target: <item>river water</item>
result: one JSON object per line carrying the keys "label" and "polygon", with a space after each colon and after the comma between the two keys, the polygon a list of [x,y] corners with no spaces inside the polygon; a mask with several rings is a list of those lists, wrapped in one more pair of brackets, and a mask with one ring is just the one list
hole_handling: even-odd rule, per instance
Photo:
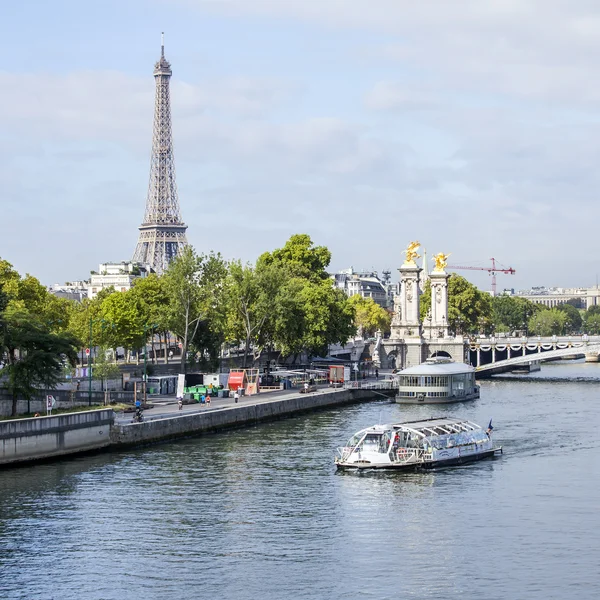
{"label": "river water", "polygon": [[[553,363],[531,377],[482,383],[481,400],[444,407],[402,406],[383,401],[365,403],[249,428],[121,453],[104,454],[0,472],[0,599],[188,600],[197,598],[255,600],[432,598],[441,599],[596,599],[600,585],[599,416],[600,364]],[[332,455],[357,430],[377,422],[397,421],[436,415],[463,416],[485,426],[493,416],[495,441],[504,447],[503,457],[431,473],[336,473]]]}

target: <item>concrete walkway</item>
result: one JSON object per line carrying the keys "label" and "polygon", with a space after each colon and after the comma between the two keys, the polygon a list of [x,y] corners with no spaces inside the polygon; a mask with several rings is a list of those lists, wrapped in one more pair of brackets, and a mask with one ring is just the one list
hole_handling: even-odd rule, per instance
{"label": "concrete walkway", "polygon": [[[143,410],[144,421],[149,421],[180,416],[216,411],[237,406],[265,404],[271,401],[278,401],[296,398],[305,395],[300,393],[298,388],[293,389],[265,392],[250,396],[241,396],[237,405],[233,397],[225,398],[211,398],[210,405],[194,402],[190,404],[184,404],[180,411],[176,400],[174,396],[162,397],[151,397],[148,402],[155,404],[154,408]],[[116,423],[122,425],[133,422],[133,413],[117,413]],[[317,392],[309,392],[308,395],[315,393],[328,393],[337,391],[341,388],[332,388],[326,385],[317,387]]]}

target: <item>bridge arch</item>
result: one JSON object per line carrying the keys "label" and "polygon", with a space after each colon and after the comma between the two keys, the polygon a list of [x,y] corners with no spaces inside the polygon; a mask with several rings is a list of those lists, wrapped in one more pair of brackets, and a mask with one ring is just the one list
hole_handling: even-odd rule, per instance
{"label": "bridge arch", "polygon": [[397,365],[397,352],[393,351],[387,355],[387,368],[392,370],[398,368]]}

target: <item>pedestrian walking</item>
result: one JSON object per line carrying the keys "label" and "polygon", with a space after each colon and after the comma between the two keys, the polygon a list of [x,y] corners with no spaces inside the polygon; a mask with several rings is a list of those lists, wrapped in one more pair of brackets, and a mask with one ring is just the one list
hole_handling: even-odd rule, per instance
{"label": "pedestrian walking", "polygon": [[178,398],[178,409],[181,410],[182,410],[183,406],[182,398]]}
{"label": "pedestrian walking", "polygon": [[209,393],[206,397],[206,401],[207,405],[210,405],[211,399],[211,397]]}
{"label": "pedestrian walking", "polygon": [[236,390],[234,394],[234,402],[237,403],[238,403],[239,399],[239,394],[237,390]]}
{"label": "pedestrian walking", "polygon": [[377,368],[375,371],[376,378],[377,380],[379,376],[379,372]]}

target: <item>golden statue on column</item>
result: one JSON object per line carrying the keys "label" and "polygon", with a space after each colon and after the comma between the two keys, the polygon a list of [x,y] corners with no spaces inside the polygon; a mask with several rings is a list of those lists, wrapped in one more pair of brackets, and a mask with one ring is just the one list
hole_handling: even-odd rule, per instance
{"label": "golden statue on column", "polygon": [[433,256],[433,260],[435,261],[435,266],[433,272],[436,273],[444,273],[447,265],[447,260],[450,254],[439,253]]}
{"label": "golden statue on column", "polygon": [[420,243],[417,241],[413,241],[415,242],[410,242],[407,248],[404,252],[406,254],[406,258],[402,266],[412,266],[416,267],[415,259],[420,258],[420,256],[417,252],[418,248],[420,247]]}

